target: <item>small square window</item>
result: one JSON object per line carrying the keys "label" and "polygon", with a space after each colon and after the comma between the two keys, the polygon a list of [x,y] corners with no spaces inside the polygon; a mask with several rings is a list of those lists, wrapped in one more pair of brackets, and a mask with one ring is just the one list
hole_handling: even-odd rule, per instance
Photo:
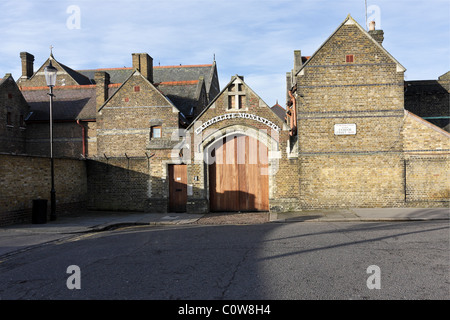
{"label": "small square window", "polygon": [[140,86],[135,86],[134,89],[135,92],[139,92],[140,90]]}
{"label": "small square window", "polygon": [[151,129],[151,139],[154,139],[161,138],[161,134],[162,130],[161,126],[152,126]]}
{"label": "small square window", "polygon": [[346,55],[346,63],[353,63],[354,61],[354,55]]}

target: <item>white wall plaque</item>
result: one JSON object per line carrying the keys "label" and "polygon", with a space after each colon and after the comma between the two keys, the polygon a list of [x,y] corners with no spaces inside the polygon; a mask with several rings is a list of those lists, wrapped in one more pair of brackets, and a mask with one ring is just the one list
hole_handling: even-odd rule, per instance
{"label": "white wall plaque", "polygon": [[356,124],[335,124],[334,127],[334,134],[337,135],[355,135],[356,133]]}

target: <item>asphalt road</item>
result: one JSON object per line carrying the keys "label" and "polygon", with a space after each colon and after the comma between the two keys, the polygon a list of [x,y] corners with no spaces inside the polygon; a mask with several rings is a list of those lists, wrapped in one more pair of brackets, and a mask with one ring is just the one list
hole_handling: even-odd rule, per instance
{"label": "asphalt road", "polygon": [[431,299],[450,300],[449,262],[450,258],[449,221],[421,221],[417,222],[388,222],[370,223],[338,222],[300,223],[272,223],[253,225],[221,225],[209,226],[193,225],[157,227],[135,227],[85,234],[50,243],[0,259],[0,300],[31,299],[75,299],[79,300],[102,299],[224,300],[279,300],[384,299]]}

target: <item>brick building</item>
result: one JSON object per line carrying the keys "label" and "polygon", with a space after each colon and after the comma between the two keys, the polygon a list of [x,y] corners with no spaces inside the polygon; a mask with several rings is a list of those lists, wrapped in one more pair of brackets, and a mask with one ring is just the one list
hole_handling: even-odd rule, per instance
{"label": "brick building", "polygon": [[[367,32],[349,15],[312,56],[302,56],[300,50],[294,51],[294,67],[286,76],[286,110],[278,105],[271,108],[251,89],[242,76],[233,76],[228,84],[220,90],[216,64],[181,66],[153,66],[153,59],[146,53],[132,53],[132,67],[89,70],[74,70],[57,61],[52,55],[35,73],[33,66],[34,56],[21,52],[22,74],[16,85],[8,75],[0,82],[2,131],[15,137],[3,139],[0,152],[44,156],[48,155],[48,89],[44,83],[43,69],[50,60],[58,70],[57,85],[54,89],[55,156],[82,159],[85,179],[77,178],[86,192],[85,203],[90,209],[158,212],[263,211],[286,211],[323,208],[354,207],[448,206],[450,185],[449,178],[450,134],[441,128],[446,125],[444,111],[448,109],[448,73],[438,80],[438,91],[417,89],[432,83],[404,82],[405,69],[383,46],[384,32],[373,27]],[[12,128],[8,121],[20,121],[24,115],[24,127]],[[442,117],[435,125],[421,117]],[[81,192],[75,199],[84,199]]]}
{"label": "brick building", "polygon": [[26,154],[26,118],[30,112],[30,108],[23,96],[12,76],[13,75],[7,73],[0,81],[0,152],[19,154]]}
{"label": "brick building", "polygon": [[[383,46],[384,32],[373,27],[367,32],[349,15],[336,30],[310,58],[302,58],[300,50],[294,53],[294,68],[287,76],[288,95],[291,99],[289,105],[294,105],[297,117],[294,121],[297,139],[291,138],[298,148],[300,192],[299,203],[300,208],[355,207],[396,207],[410,204],[417,200],[413,194],[427,193],[431,204],[448,204],[449,181],[448,176],[448,156],[450,149],[448,133],[405,110],[405,95],[404,68]],[[409,170],[420,164],[425,165],[421,170],[429,184],[417,185]],[[421,163],[420,157],[428,159]]]}
{"label": "brick building", "polygon": [[437,80],[427,80],[405,81],[405,109],[417,115],[431,123],[449,132],[450,114],[450,110],[449,105],[450,97],[449,93],[450,89],[450,71],[440,76]]}
{"label": "brick building", "polygon": [[[43,70],[51,59],[53,66],[59,71],[55,88],[54,111],[54,130],[55,156],[83,158],[97,155],[97,125],[100,121],[99,110],[105,102],[111,98],[119,90],[123,91],[124,82],[130,83],[133,74],[140,73],[177,108],[185,122],[193,119],[219,91],[219,85],[216,64],[177,66],[153,66],[153,60],[147,53],[132,53],[132,67],[86,70],[74,70],[58,61],[51,55],[37,71],[33,71],[34,55],[23,51],[20,55],[22,64],[22,75],[17,82],[23,96],[30,106],[30,112],[27,118],[28,128],[26,142],[26,153],[34,155],[48,155],[48,108],[49,98]],[[134,97],[143,95],[143,91],[134,93],[128,99],[135,104]],[[101,155],[108,150],[100,149]],[[145,106],[153,102],[144,102]]]}

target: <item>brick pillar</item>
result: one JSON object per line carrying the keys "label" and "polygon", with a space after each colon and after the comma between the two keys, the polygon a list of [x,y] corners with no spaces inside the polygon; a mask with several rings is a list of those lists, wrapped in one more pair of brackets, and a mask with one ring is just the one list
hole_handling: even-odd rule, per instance
{"label": "brick pillar", "polygon": [[138,70],[141,74],[151,82],[153,83],[153,58],[146,53],[134,53],[133,52],[132,57],[133,68]]}
{"label": "brick pillar", "polygon": [[94,78],[96,85],[96,110],[98,111],[99,109],[104,103],[108,98],[108,86],[110,82],[110,77],[108,73],[103,71],[96,71],[95,74]]}
{"label": "brick pillar", "polygon": [[31,54],[27,52],[21,52],[20,54],[22,69],[22,74],[21,78],[23,78],[27,79],[31,78],[34,72],[34,56]]}

